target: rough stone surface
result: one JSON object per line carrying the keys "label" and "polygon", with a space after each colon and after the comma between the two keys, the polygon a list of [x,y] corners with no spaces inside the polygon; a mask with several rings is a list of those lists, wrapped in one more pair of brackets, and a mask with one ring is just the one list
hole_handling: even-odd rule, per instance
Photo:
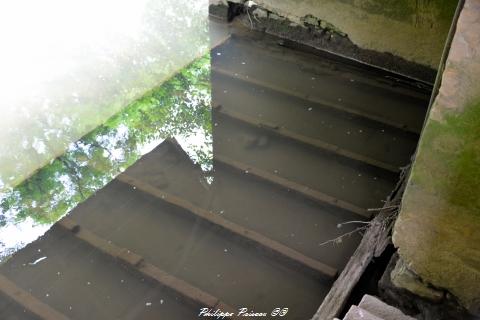
{"label": "rough stone surface", "polygon": [[447,60],[439,93],[435,100],[422,135],[410,178],[404,197],[400,214],[394,229],[393,240],[409,269],[421,277],[423,281],[452,294],[473,314],[480,316],[480,143],[480,0],[467,0],[459,18],[457,28]]}
{"label": "rough stone surface", "polygon": [[380,318],[363,309],[356,306],[352,306],[347,313],[344,318],[344,320],[384,320]]}
{"label": "rough stone surface", "polygon": [[421,297],[437,302],[441,301],[444,295],[443,291],[436,290],[423,283],[420,278],[407,268],[405,264],[401,258],[397,262],[395,267],[390,274],[392,283],[396,286],[410,291]]}
{"label": "rough stone surface", "polygon": [[256,8],[253,12],[254,15],[259,18],[264,18],[268,17],[268,12],[265,10],[260,8]]}
{"label": "rough stone surface", "polygon": [[384,320],[415,320],[415,318],[406,315],[399,310],[389,305],[375,297],[370,295],[365,295],[358,306],[363,309],[376,316]]}
{"label": "rough stone surface", "polygon": [[397,263],[398,258],[398,254],[394,254],[391,259],[383,275],[378,284],[379,294],[383,301],[401,310],[403,313],[411,316],[418,320],[450,320],[454,319],[471,320],[478,320],[479,318],[471,315],[462,307],[458,303],[457,299],[451,295],[447,293],[441,301],[437,302],[427,299],[422,298],[405,289],[393,285],[391,278],[391,274]]}
{"label": "rough stone surface", "polygon": [[414,62],[436,68],[438,67],[444,44],[456,6],[457,0],[432,1],[426,0],[403,0],[386,2],[382,0],[326,0],[322,1],[314,0],[256,0],[257,4],[302,26],[305,17],[313,17],[319,21],[324,21],[349,36],[352,41],[361,48],[390,53]]}
{"label": "rough stone surface", "polygon": [[[283,20],[286,18],[281,17],[278,15],[274,13],[269,13],[269,14],[268,18],[276,20]],[[295,25],[297,25],[296,23]]]}

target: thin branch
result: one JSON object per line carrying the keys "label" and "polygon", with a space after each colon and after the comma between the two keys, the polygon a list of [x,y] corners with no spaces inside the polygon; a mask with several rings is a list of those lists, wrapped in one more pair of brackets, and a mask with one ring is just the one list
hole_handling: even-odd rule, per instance
{"label": "thin branch", "polygon": [[381,211],[391,209],[397,209],[397,205],[393,205],[391,206],[387,206],[380,208],[368,208],[367,211]]}
{"label": "thin branch", "polygon": [[350,236],[355,233],[364,230],[368,229],[368,226],[361,226],[363,227],[359,227],[347,233],[341,235],[333,239],[331,239],[319,244],[318,246],[322,246],[327,244],[330,243],[335,243],[333,244],[341,243],[345,237]]}
{"label": "thin branch", "polygon": [[250,16],[248,8],[246,10],[248,18],[250,22],[250,28],[253,29],[253,23]]}
{"label": "thin branch", "polygon": [[345,222],[344,222],[337,224],[337,228],[341,228],[343,225],[352,224],[370,224],[370,221],[347,221]]}

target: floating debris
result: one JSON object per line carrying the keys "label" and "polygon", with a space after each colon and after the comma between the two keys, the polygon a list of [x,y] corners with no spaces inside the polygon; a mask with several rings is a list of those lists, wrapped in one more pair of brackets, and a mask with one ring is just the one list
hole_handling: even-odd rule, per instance
{"label": "floating debris", "polygon": [[[40,258],[39,258],[33,262],[27,263],[31,266],[35,265],[44,260],[47,259],[47,256],[45,256]],[[40,248],[39,251],[40,253]]]}

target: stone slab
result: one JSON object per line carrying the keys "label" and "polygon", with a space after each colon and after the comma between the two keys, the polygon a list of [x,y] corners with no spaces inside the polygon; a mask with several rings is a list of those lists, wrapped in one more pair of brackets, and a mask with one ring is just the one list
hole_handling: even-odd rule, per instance
{"label": "stone slab", "polygon": [[344,318],[344,320],[382,320],[384,319],[378,317],[363,309],[357,306],[352,306],[347,313]]}
{"label": "stone slab", "polygon": [[376,316],[385,320],[414,320],[416,319],[406,315],[396,308],[387,304],[379,299],[373,296],[369,295],[365,295],[360,302],[359,307],[367,311]]}

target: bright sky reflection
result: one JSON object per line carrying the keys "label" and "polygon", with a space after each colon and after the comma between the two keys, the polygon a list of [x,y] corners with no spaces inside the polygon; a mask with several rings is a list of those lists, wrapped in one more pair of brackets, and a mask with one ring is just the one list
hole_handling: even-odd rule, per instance
{"label": "bright sky reflection", "polygon": [[71,141],[75,141],[147,91],[157,86],[176,71],[206,52],[208,47],[207,21],[208,1],[168,0],[163,1],[145,0],[95,0],[75,1],[49,0],[41,1],[21,0],[0,3],[0,36],[2,43],[0,54],[0,105],[1,110],[0,125],[4,129],[0,131],[0,189],[14,186],[56,156],[61,155]]}

